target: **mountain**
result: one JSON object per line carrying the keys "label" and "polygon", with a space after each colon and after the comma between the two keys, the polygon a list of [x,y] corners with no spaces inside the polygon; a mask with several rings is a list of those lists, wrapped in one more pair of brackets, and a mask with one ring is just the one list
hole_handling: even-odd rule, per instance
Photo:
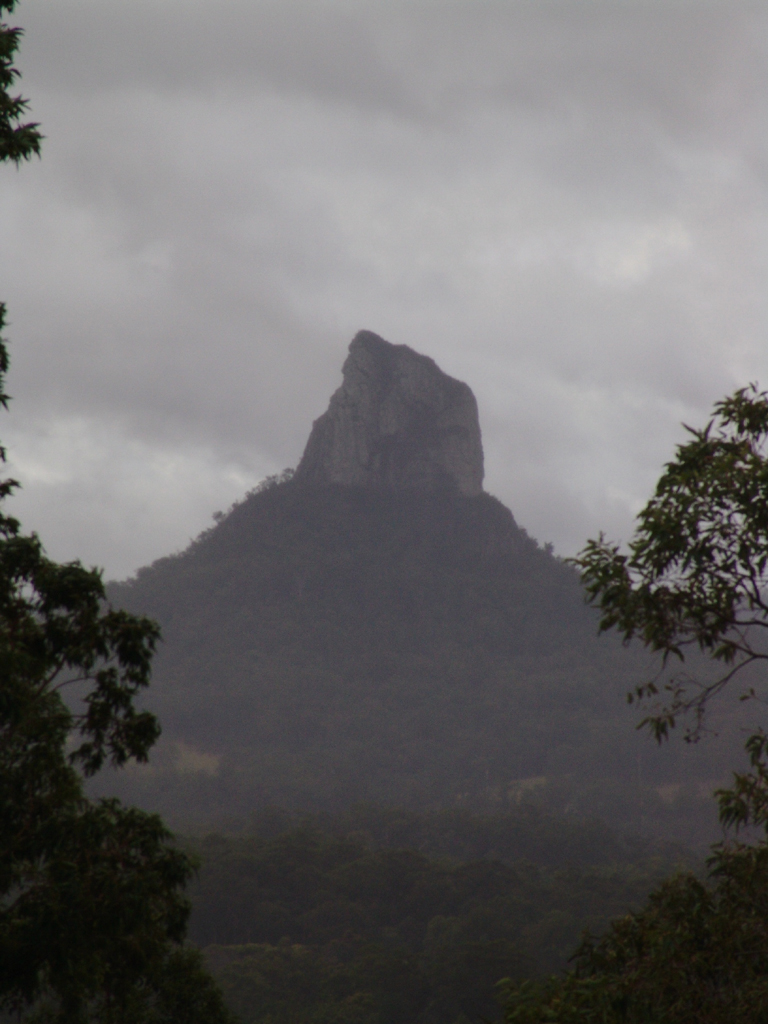
{"label": "mountain", "polygon": [[429,357],[418,354],[405,345],[392,345],[371,332],[361,330],[352,341],[343,370],[343,384],[332,397],[327,412],[315,422],[296,474],[296,482],[324,485],[341,484],[372,489],[433,491],[442,487],[472,496],[481,494],[484,471],[482,446],[476,399],[468,386],[444,374]]}
{"label": "mountain", "polygon": [[483,457],[476,402],[468,386],[443,374],[431,359],[362,331],[351,343],[341,386],[316,422],[297,470],[261,484],[180,554],[161,559],[126,582],[109,585],[111,602],[158,619],[164,638],[147,703],[161,718],[165,735],[152,765],[125,774],[121,794],[160,810],[178,827],[244,817],[268,805],[333,813],[360,802],[427,808],[503,809],[532,799],[569,813],[601,814],[622,826],[690,839],[710,827],[713,816],[705,797],[733,761],[732,741],[700,751],[673,744],[659,751],[637,733],[624,694],[650,670],[646,657],[597,632],[596,615],[585,604],[577,573],[519,527],[510,511],[482,489]]}

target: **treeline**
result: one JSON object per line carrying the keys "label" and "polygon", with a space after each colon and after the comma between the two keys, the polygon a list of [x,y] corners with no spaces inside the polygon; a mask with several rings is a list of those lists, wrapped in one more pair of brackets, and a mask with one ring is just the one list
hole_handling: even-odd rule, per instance
{"label": "treeline", "polygon": [[[263,813],[253,824],[256,834],[236,836],[212,835],[191,843],[203,866],[190,892],[194,904],[189,937],[202,948],[232,1007],[246,1024],[333,1024],[452,1024],[500,1017],[497,983],[503,978],[539,978],[564,967],[585,929],[600,933],[613,918],[641,905],[651,888],[673,869],[672,852],[646,849],[643,863],[611,862],[610,856],[631,853],[603,829],[606,850],[594,849],[599,864],[571,866],[493,859],[487,854],[515,854],[512,821],[457,814],[426,816],[360,807],[342,816],[317,818],[280,833],[286,812]],[[532,814],[528,840],[533,843],[555,824]],[[410,838],[434,854],[393,846],[396,839]],[[559,845],[564,863],[569,835],[567,827],[558,845],[550,834],[550,851]],[[526,844],[522,817],[517,817],[518,846]],[[599,827],[586,825],[584,834],[598,837]],[[474,859],[458,860],[448,854],[474,853]]]}
{"label": "treeline", "polygon": [[335,814],[300,812],[278,807],[268,807],[254,812],[247,823],[241,823],[237,831],[252,838],[269,840],[299,829],[324,835],[329,838],[353,838],[374,849],[413,850],[432,858],[458,863],[476,860],[496,860],[510,865],[525,860],[543,867],[589,867],[657,863],[694,865],[698,862],[687,847],[612,828],[600,819],[554,814],[539,806],[523,801],[501,813],[477,813],[461,808],[417,812],[409,809],[359,803]]}

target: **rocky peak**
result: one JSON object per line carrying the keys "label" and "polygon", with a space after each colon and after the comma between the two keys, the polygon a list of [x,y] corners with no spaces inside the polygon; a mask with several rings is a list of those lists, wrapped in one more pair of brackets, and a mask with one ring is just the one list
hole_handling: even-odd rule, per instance
{"label": "rocky peak", "polygon": [[393,345],[370,331],[360,331],[351,342],[343,370],[343,383],[332,396],[327,411],[315,421],[294,480],[328,485],[335,483],[387,489],[433,489],[448,483],[467,496],[482,493],[483,455],[476,400],[469,386],[444,374],[432,360],[403,345]]}

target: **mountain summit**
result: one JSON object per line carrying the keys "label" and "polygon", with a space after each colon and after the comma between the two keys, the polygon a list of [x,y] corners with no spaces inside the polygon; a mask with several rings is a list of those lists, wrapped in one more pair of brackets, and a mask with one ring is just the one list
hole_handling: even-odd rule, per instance
{"label": "mountain summit", "polygon": [[[721,777],[720,767],[700,748],[668,746],[643,762],[640,798],[642,744],[623,696],[649,670],[646,662],[611,636],[597,636],[597,613],[586,605],[578,573],[519,528],[510,510],[482,489],[483,461],[476,402],[469,387],[445,375],[431,359],[362,331],[351,343],[342,384],[314,426],[297,472],[266,480],[182,551],[142,569],[130,580],[108,587],[112,604],[159,621],[164,641],[155,661],[148,703],[163,721],[163,737],[150,766],[121,774],[119,793],[186,829],[271,806],[318,812],[339,812],[358,802],[424,808],[507,808],[533,795],[557,809],[605,816],[634,827],[671,820],[679,837],[681,808],[660,795]],[[720,744],[730,765],[735,744]]]}
{"label": "mountain summit", "polygon": [[343,370],[343,383],[330,400],[328,410],[316,420],[295,476],[297,482],[359,486],[375,489],[432,491],[448,484],[469,497],[482,493],[483,455],[476,400],[469,386],[443,373],[431,358],[418,354],[406,345],[393,345],[370,331],[360,331],[351,342]]}

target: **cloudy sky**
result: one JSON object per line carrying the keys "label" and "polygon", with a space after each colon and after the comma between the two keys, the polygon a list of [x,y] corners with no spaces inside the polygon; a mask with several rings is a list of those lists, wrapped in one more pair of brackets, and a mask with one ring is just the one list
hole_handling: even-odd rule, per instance
{"label": "cloudy sky", "polygon": [[754,379],[768,387],[768,234],[766,138],[768,11],[764,3],[626,0],[410,0],[406,3],[329,0],[22,0],[11,20],[27,29],[19,60],[24,91],[46,135],[42,162],[0,169],[0,295],[9,305],[13,403],[0,431],[23,489],[12,507],[55,557],[102,565],[112,578],[180,548],[263,476],[297,463],[310,428],[338,383],[347,344],[364,327],[432,356],[444,370],[468,382],[478,397],[486,456],[486,485],[533,535],[569,555],[600,530],[624,539],[686,423],[702,424],[716,398]]}

